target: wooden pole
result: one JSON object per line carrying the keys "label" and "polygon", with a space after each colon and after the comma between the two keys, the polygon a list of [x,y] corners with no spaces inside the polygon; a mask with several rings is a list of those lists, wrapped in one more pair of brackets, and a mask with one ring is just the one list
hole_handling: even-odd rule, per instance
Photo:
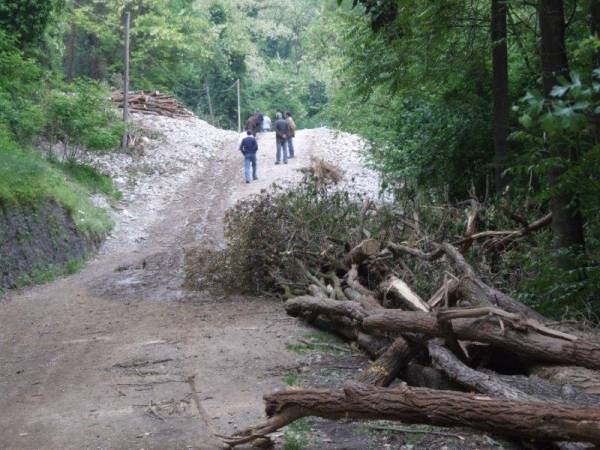
{"label": "wooden pole", "polygon": [[205,88],[207,97],[209,112],[210,117],[212,122],[214,122],[214,114],[212,102],[208,80],[209,79],[205,79]]}
{"label": "wooden pole", "polygon": [[237,93],[238,121],[238,132],[241,133],[241,107],[240,88],[240,81],[241,80],[237,79]]}
{"label": "wooden pole", "polygon": [[[129,107],[128,103],[129,89],[129,58],[130,36],[130,12],[126,12],[125,17],[125,40],[124,63],[124,77],[123,116],[123,120],[126,124],[129,119]],[[128,142],[128,129],[123,137],[122,146],[123,148],[127,148]]]}

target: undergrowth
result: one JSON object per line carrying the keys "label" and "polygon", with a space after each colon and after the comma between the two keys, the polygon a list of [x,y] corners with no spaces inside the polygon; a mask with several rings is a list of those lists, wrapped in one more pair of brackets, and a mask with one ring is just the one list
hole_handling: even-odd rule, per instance
{"label": "undergrowth", "polygon": [[79,230],[89,235],[103,235],[112,227],[112,223],[106,212],[94,206],[89,199],[90,194],[97,190],[107,193],[111,192],[114,197],[119,196],[112,186],[108,189],[108,183],[102,176],[94,174],[91,170],[83,169],[79,165],[75,170],[65,169],[66,166],[59,167],[47,161],[36,151],[23,149],[8,140],[1,140],[0,145],[0,203],[9,207],[13,204],[28,203],[36,203],[49,199],[54,199],[67,209]]}
{"label": "undergrowth", "polygon": [[[458,244],[464,235],[466,218],[472,202],[455,205],[444,205],[430,199],[422,192],[398,192],[391,203],[375,203],[336,189],[333,183],[322,183],[315,179],[315,172],[308,172],[300,184],[286,187],[276,186],[271,190],[241,202],[227,212],[225,221],[228,246],[224,251],[190,255],[187,266],[189,279],[198,280],[201,272],[206,287],[210,285],[253,294],[265,294],[287,297],[306,294],[308,286],[315,283],[330,284],[348,269],[341,266],[344,256],[351,247],[366,237],[372,237],[385,245],[388,241],[401,242],[429,251],[437,241]],[[560,269],[558,253],[553,250],[550,230],[541,230],[517,241],[514,246],[497,252],[485,252],[481,246],[475,245],[465,252],[465,257],[484,281],[531,306],[546,316],[559,320],[567,318],[599,323],[600,268],[594,256],[600,246],[600,227],[588,222],[588,253],[580,260],[576,270]],[[376,290],[381,280],[380,274],[394,273],[411,285],[423,298],[427,298],[441,286],[447,273],[460,274],[444,259],[431,262],[408,256],[383,256],[359,275],[364,285]],[[477,230],[505,230],[518,229],[523,226],[507,208],[506,204],[523,204],[523,198],[479,205]],[[543,208],[532,206],[519,209],[520,220],[530,223],[544,215]],[[391,298],[388,307],[396,306]]]}

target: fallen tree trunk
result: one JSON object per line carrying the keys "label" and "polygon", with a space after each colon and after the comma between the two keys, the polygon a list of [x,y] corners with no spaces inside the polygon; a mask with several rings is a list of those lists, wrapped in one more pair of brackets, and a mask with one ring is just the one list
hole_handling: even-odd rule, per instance
{"label": "fallen tree trunk", "polygon": [[[513,329],[508,322],[506,327],[490,320],[456,319],[452,321],[453,331],[457,339],[462,340],[488,343],[535,361],[545,361],[560,364],[573,364],[594,369],[600,368],[600,345],[594,342],[583,339],[567,340],[542,334],[532,330],[524,331]],[[422,333],[432,337],[445,337],[444,329],[433,315],[420,312],[411,312],[396,310],[388,310],[384,313],[375,312],[362,319],[362,328],[367,332],[379,333],[387,332],[399,335],[407,332]]]}
{"label": "fallen tree trunk", "polygon": [[589,394],[596,395],[600,395],[600,371],[587,369],[582,367],[570,366],[535,366],[530,373],[534,375],[547,380],[555,384],[564,385],[571,385],[576,387]]}
{"label": "fallen tree trunk", "polygon": [[397,420],[406,423],[469,427],[496,434],[545,442],[554,441],[572,441],[600,443],[600,409],[582,408],[558,405],[554,403],[516,401],[486,396],[403,386],[396,388],[384,388],[353,384],[340,391],[328,391],[309,389],[281,391],[265,396],[266,412],[270,420],[224,440],[231,446],[247,443],[271,433],[301,417],[316,416],[331,419],[370,419]]}
{"label": "fallen tree trunk", "polygon": [[[545,361],[560,364],[573,364],[593,369],[600,369],[600,344],[581,338],[566,340],[559,331],[556,336],[539,333],[537,329],[514,329],[508,320],[505,326],[501,318],[497,323],[490,320],[458,319],[451,320],[452,329],[456,339],[486,343],[509,351],[535,361]],[[369,313],[356,302],[346,301],[342,302],[321,298],[304,296],[288,300],[285,305],[286,311],[294,316],[326,314],[324,315],[346,317],[355,321],[362,326],[362,331],[375,333],[390,332],[398,336],[404,333],[420,333],[433,337],[447,337],[447,328],[432,314],[414,311],[388,310],[375,310]]]}
{"label": "fallen tree trunk", "polygon": [[403,337],[398,337],[386,350],[381,356],[359,374],[357,378],[358,382],[374,386],[387,387],[395,379],[411,357],[413,353],[407,341]]}
{"label": "fallen tree trunk", "polygon": [[[535,377],[529,377],[521,375],[510,375],[492,374],[500,380],[527,394],[546,401],[553,401],[561,403],[576,405],[583,407],[589,407],[600,408],[600,395],[589,394],[579,388],[569,384],[562,385],[551,383],[541,378]],[[491,374],[490,370],[483,373]],[[586,369],[579,368],[581,371]]]}
{"label": "fallen tree trunk", "polygon": [[355,265],[359,265],[372,256],[376,255],[381,250],[381,245],[379,241],[372,239],[366,239],[359,244],[353,248],[346,254],[345,259],[345,263],[349,266]]}
{"label": "fallen tree trunk", "polygon": [[390,293],[400,300],[407,308],[411,310],[429,312],[432,308],[423,300],[402,280],[391,274],[383,285],[383,290],[386,294]]}
{"label": "fallen tree trunk", "polygon": [[470,368],[460,361],[454,354],[444,347],[432,341],[428,342],[428,350],[434,366],[440,369],[452,380],[469,389],[474,391],[512,400],[531,401],[535,401],[536,397],[529,395],[510,385],[504,382],[494,375],[480,372]]}

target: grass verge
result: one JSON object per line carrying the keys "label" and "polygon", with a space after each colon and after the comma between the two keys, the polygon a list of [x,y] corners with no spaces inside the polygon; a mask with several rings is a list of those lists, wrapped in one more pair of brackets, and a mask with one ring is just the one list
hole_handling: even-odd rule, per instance
{"label": "grass verge", "polygon": [[112,228],[112,222],[105,211],[94,206],[88,197],[99,190],[115,197],[119,195],[112,185],[100,174],[84,166],[74,166],[74,168],[64,170],[47,161],[38,153],[32,150],[21,149],[14,143],[0,139],[0,203],[8,206],[12,204],[35,203],[51,198],[55,200],[68,210],[78,230],[90,236],[100,236],[105,234]]}

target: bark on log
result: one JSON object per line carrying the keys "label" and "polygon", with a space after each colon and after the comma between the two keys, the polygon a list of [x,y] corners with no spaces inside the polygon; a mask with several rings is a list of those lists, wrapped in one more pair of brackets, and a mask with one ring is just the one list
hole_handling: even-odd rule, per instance
{"label": "bark on log", "polygon": [[352,248],[345,258],[345,262],[348,266],[359,265],[372,256],[373,256],[380,252],[381,246],[380,242],[374,239],[366,239],[356,246]]}
{"label": "bark on log", "polygon": [[[503,328],[498,325],[498,321],[463,319],[452,320],[453,332],[459,340],[473,341],[492,344],[494,346],[505,349],[529,359],[564,364],[569,363],[593,369],[600,369],[600,345],[585,339],[570,341],[554,337],[543,335],[532,330],[526,332],[513,329],[508,325]],[[379,333],[384,332],[399,334],[410,332],[421,333],[434,337],[444,337],[444,332],[436,318],[430,314],[419,312],[408,312],[396,310],[388,310],[384,313],[375,312],[362,319],[362,328],[367,332]]]}
{"label": "bark on log", "polygon": [[430,308],[435,308],[448,300],[446,307],[453,306],[456,302],[456,295],[459,285],[459,281],[453,278],[449,280],[445,281],[443,285],[435,292],[427,302]]}
{"label": "bark on log", "polygon": [[556,384],[563,385],[568,384],[580,389],[588,394],[596,395],[600,395],[600,371],[587,369],[582,367],[570,366],[536,366],[531,369],[531,374]]}
{"label": "bark on log", "polygon": [[[507,399],[528,402],[542,401],[556,403],[557,405],[568,404],[574,407],[583,407],[600,408],[600,397],[596,398],[581,392],[563,392],[559,386],[552,385],[540,379],[532,379],[522,376],[502,376],[490,371],[482,372],[472,369],[463,364],[458,358],[447,349],[430,340],[428,347],[433,364],[440,368],[453,380],[465,387],[474,391]],[[554,445],[561,450],[581,450],[587,448],[586,444],[573,442],[558,442]]]}
{"label": "bark on log", "polygon": [[440,369],[452,380],[467,388],[477,392],[484,393],[499,397],[513,400],[530,401],[536,400],[536,398],[523,392],[489,373],[483,373],[470,368],[461,362],[454,354],[444,347],[432,341],[428,342],[428,349],[434,366]]}
{"label": "bark on log", "polygon": [[347,317],[354,320],[360,321],[367,316],[367,311],[358,303],[350,301],[338,301],[324,298],[320,298],[309,296],[296,297],[286,301],[285,305],[285,309],[287,313],[293,316],[304,316],[308,314],[322,314],[328,316],[336,316]]}
{"label": "bark on log", "polygon": [[400,376],[409,386],[427,388],[439,390],[447,390],[460,391],[464,389],[461,386],[452,381],[441,371],[433,367],[428,366],[424,366],[412,360]]}
{"label": "bark on log", "polygon": [[403,386],[395,388],[384,388],[353,384],[345,387],[343,391],[328,391],[309,389],[281,391],[265,396],[266,412],[270,419],[266,422],[224,440],[228,445],[239,445],[271,433],[301,417],[316,416],[331,419],[373,419],[398,420],[405,423],[428,424],[444,426],[464,426],[506,436],[543,441],[574,441],[600,443],[600,409],[583,408],[557,405],[553,403],[515,401],[486,396]]}
{"label": "bark on log", "polygon": [[403,337],[398,337],[386,350],[380,357],[358,375],[357,381],[369,385],[387,387],[395,379],[411,357],[413,353],[407,341]]}
{"label": "bark on log", "polygon": [[361,304],[361,306],[367,310],[379,309],[383,309],[383,307],[374,297],[361,294],[360,292],[350,287],[343,290],[347,298],[350,300]]}
{"label": "bark on log", "polygon": [[409,310],[429,312],[431,310],[430,306],[415,293],[406,283],[395,276],[391,274],[383,286],[384,293],[391,293],[403,303]]}
{"label": "bark on log", "polygon": [[[499,380],[529,395],[545,401],[553,401],[564,404],[570,404],[588,407],[600,408],[600,395],[589,394],[579,388],[569,384],[562,385],[551,383],[541,378],[535,376],[531,377],[520,375],[508,375],[494,374]],[[484,370],[483,373],[490,374],[490,371]],[[579,368],[581,371],[586,369]]]}
{"label": "bark on log", "polygon": [[[369,297],[374,299],[373,292],[368,289],[362,285],[358,279],[358,266],[353,264],[351,268],[346,275],[345,280],[347,285],[351,288],[355,290],[365,297]],[[379,303],[376,299],[375,302]]]}
{"label": "bark on log", "polygon": [[331,333],[351,342],[355,342],[357,347],[368,355],[370,359],[374,360],[380,357],[393,342],[390,338],[366,334],[358,330],[353,324],[351,320],[345,317],[339,317],[329,318],[317,317],[308,321],[311,325],[317,328]]}

